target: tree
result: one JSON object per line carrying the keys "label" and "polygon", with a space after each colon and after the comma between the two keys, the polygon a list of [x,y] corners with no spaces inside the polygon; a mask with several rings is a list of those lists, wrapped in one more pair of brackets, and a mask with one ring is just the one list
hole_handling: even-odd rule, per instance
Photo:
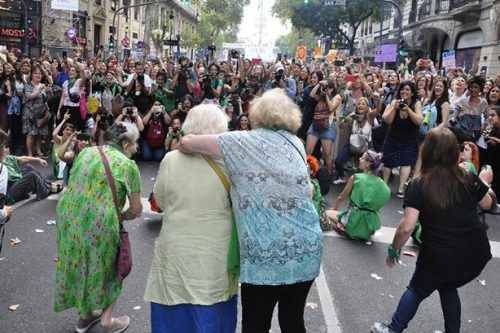
{"label": "tree", "polygon": [[200,37],[201,46],[205,46],[209,45],[213,42],[220,47],[224,41],[234,41],[237,32],[243,16],[243,10],[250,2],[250,0],[207,0],[202,3],[201,20],[198,29]]}
{"label": "tree", "polygon": [[299,45],[306,45],[309,49],[313,49],[316,45],[318,39],[313,32],[306,28],[300,29],[294,26],[289,34],[282,36],[275,41],[275,47],[282,51],[287,50],[293,55],[295,51]]}
{"label": "tree", "polygon": [[380,5],[377,1],[369,0],[347,0],[346,6],[325,6],[321,0],[311,0],[306,4],[301,0],[276,0],[272,10],[274,14],[284,20],[290,19],[294,27],[298,27],[307,28],[317,35],[330,36],[339,41],[343,38],[349,44],[350,54],[354,55],[354,43],[359,26],[365,20],[371,16],[378,20],[378,9]]}

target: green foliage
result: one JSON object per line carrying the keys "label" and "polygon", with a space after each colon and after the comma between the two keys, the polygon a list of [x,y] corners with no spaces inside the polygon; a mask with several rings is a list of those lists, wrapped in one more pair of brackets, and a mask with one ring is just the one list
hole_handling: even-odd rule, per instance
{"label": "green foliage", "polygon": [[[304,0],[276,0],[272,10],[274,14],[284,20],[290,19],[294,27],[310,29],[314,34],[334,37],[334,40],[344,39],[350,44],[351,54],[353,50],[354,41],[359,25],[365,20],[371,16],[377,17],[379,12],[378,9],[380,5],[377,1],[369,0],[347,0],[346,6],[325,6],[322,0],[309,0],[309,4],[304,4]],[[349,28],[347,33],[340,28],[346,24]]]}
{"label": "green foliage", "polygon": [[250,0],[206,0],[202,2],[201,15],[201,19],[197,31],[199,38],[199,47],[205,47],[213,43],[220,47],[223,42],[229,42],[234,41],[237,39],[236,35],[243,16],[243,10],[250,2]]}
{"label": "green foliage", "polygon": [[318,39],[313,32],[306,28],[302,29],[297,29],[296,27],[292,27],[292,29],[290,33],[286,35],[282,36],[275,42],[275,46],[278,50],[282,51],[289,50],[290,55],[292,58],[295,53],[296,48],[300,45],[304,45],[308,47],[308,49],[313,49],[317,44]]}

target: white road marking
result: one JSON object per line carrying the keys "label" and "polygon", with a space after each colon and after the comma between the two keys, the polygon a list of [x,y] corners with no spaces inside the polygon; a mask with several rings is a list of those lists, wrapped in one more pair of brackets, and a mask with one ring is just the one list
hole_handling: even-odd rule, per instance
{"label": "white road marking", "polygon": [[327,333],[341,333],[341,329],[337,315],[334,305],[334,300],[326,281],[325,274],[321,265],[319,275],[315,281],[318,292],[322,310],[326,325],[327,329]]}
{"label": "white road marking", "polygon": [[[395,233],[396,228],[386,227],[381,227],[372,237],[372,241],[380,243],[391,244]],[[500,242],[494,241],[490,241],[491,251],[493,258],[500,258]],[[346,238],[334,231],[327,231],[322,234],[328,237],[337,237]],[[406,244],[406,246],[417,246],[411,238]]]}

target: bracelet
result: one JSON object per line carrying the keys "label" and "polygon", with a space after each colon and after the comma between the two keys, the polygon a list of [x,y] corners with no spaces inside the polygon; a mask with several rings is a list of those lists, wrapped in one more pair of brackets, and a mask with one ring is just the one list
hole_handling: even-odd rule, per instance
{"label": "bracelet", "polygon": [[390,244],[388,247],[388,256],[392,259],[399,259],[401,253],[401,249],[397,250]]}

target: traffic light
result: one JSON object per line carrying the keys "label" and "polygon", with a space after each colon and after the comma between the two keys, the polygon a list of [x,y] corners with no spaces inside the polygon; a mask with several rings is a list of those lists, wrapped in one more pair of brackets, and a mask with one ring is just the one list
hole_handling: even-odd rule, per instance
{"label": "traffic light", "polygon": [[114,37],[112,33],[109,37],[109,47],[112,48],[114,47]]}
{"label": "traffic light", "polygon": [[401,39],[398,46],[398,54],[401,56],[407,56],[408,54],[407,50],[407,45],[404,39]]}

